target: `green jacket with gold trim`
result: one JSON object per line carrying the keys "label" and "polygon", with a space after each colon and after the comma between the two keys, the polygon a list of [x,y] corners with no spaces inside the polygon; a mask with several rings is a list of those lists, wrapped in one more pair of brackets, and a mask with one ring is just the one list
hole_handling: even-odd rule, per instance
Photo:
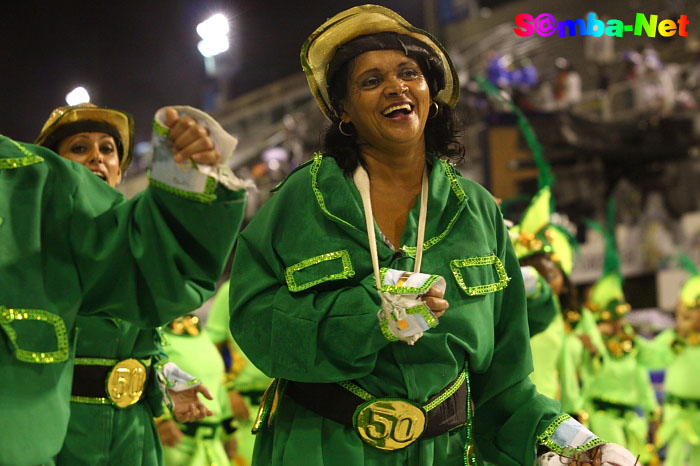
{"label": "green jacket with gold trim", "polygon": [[68,420],[75,339],[74,324],[77,315],[111,315],[145,326],[156,326],[197,307],[212,294],[241,221],[245,202],[245,192],[217,188],[217,200],[209,204],[194,202],[152,185],[130,201],[79,164],[63,159],[50,150],[0,136],[0,306],[0,378],[2,385],[0,402],[0,465],[37,465],[50,460],[61,448]]}
{"label": "green jacket with gold trim", "polygon": [[[334,382],[353,380],[376,397],[402,397],[421,404],[452,382],[467,365],[475,409],[473,435],[481,455],[490,462],[503,465],[533,465],[539,436],[561,415],[557,403],[537,393],[528,376],[532,370],[524,291],[520,269],[499,209],[492,196],[479,185],[460,176],[449,164],[430,158],[429,195],[422,272],[441,275],[448,281],[445,297],[451,305],[436,327],[426,332],[413,346],[387,340],[380,329],[377,312],[381,305],[375,286],[361,199],[357,189],[332,158],[317,154],[314,160],[293,172],[240,235],[233,264],[230,294],[232,334],[253,363],[269,376],[305,382]],[[402,450],[388,453],[366,445],[352,429],[333,422],[322,422],[319,417],[284,397],[272,427],[258,434],[255,464],[462,464],[467,429],[417,441]],[[379,266],[402,270],[413,270],[419,207],[418,201],[409,214],[399,254],[378,240]]]}

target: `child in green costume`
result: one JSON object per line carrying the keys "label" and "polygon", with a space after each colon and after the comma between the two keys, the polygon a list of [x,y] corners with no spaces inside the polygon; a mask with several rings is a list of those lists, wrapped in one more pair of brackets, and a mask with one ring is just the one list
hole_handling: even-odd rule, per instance
{"label": "child in green costume", "polygon": [[[597,328],[587,328],[588,332],[599,350],[595,355],[585,352],[581,375],[583,388],[584,408],[588,414],[590,427],[607,439],[625,446],[632,451],[639,454],[641,463],[648,463],[652,458],[652,452],[647,448],[648,420],[658,416],[658,405],[647,368],[641,364],[637,357],[643,344],[624,320],[631,306],[626,302],[622,286],[623,280],[620,271],[613,229],[614,202],[610,201],[608,208],[608,219],[606,229],[595,222],[589,222],[590,226],[600,232],[605,238],[605,257],[603,275],[591,288],[584,308],[595,317]],[[640,417],[636,411],[637,407],[643,411],[647,417]]]}
{"label": "child in green costume", "polygon": [[509,233],[513,242],[515,252],[520,262],[526,291],[528,319],[530,331],[534,370],[530,377],[540,393],[557,400],[562,400],[565,390],[567,403],[566,412],[575,412],[567,405],[573,405],[577,396],[578,381],[575,367],[567,353],[565,345],[569,344],[559,298],[562,293],[566,296],[567,309],[571,308],[569,301],[574,291],[569,278],[573,264],[574,240],[564,228],[550,224],[551,190],[550,186],[544,186],[537,193],[524,213],[521,223],[510,229]]}
{"label": "child in green costume", "polygon": [[238,447],[237,466],[250,464],[252,460],[255,437],[251,431],[255,415],[259,409],[260,401],[265,390],[269,386],[271,379],[254,366],[240,349],[231,335],[229,327],[229,282],[225,282],[219,289],[213,301],[206,323],[206,327],[210,337],[219,348],[227,364],[227,386],[232,409],[237,420],[239,427],[235,435]]}
{"label": "child in green costume", "polygon": [[666,368],[664,383],[665,395],[662,422],[656,433],[656,443],[658,447],[667,446],[664,464],[668,466],[700,466],[700,275],[695,265],[687,256],[681,255],[681,263],[691,275],[682,285],[676,310],[676,328],[663,331],[654,339],[652,346],[655,359],[651,365],[655,368]]}
{"label": "child in green costume", "polygon": [[184,370],[194,374],[210,389],[213,399],[203,401],[213,414],[202,421],[182,424],[168,417],[159,418],[157,428],[163,442],[164,457],[166,466],[202,466],[214,464],[223,465],[229,464],[235,455],[236,447],[234,436],[235,428],[226,388],[224,384],[224,365],[214,344],[211,340],[206,330],[202,329],[196,316],[188,315],[177,319],[163,328],[164,338],[164,348],[171,360]]}

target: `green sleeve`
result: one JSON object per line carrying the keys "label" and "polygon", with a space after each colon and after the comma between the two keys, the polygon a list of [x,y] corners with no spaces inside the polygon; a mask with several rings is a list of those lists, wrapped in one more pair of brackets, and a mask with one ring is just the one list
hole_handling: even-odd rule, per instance
{"label": "green sleeve", "polygon": [[[68,234],[75,266],[81,283],[83,299],[80,308],[82,314],[107,313],[144,326],[153,326],[164,323],[181,314],[195,308],[214,293],[214,284],[221,274],[244,214],[245,193],[218,190],[219,199],[209,205],[191,201],[152,186],[129,201],[113,196],[111,205],[106,205],[92,183],[83,180],[73,192],[71,217]],[[76,166],[81,176],[90,173]]]}
{"label": "green sleeve", "polygon": [[[297,260],[283,259],[304,248],[306,243],[317,241],[331,226],[321,211],[299,209],[300,195],[292,189],[277,194],[269,200],[240,236],[233,262],[230,285],[231,333],[246,356],[266,375],[304,382],[334,382],[363,377],[371,373],[376,363],[379,351],[389,343],[381,331],[377,315],[381,305],[372,272],[363,277],[353,273],[352,278],[325,282],[321,286],[291,291],[284,274]],[[290,232],[297,232],[301,223],[309,237],[289,237]],[[356,250],[350,250],[349,255],[357,254]]]}
{"label": "green sleeve", "polygon": [[487,372],[471,374],[473,403],[475,408],[474,419],[474,437],[479,451],[487,462],[502,465],[533,465],[536,459],[537,439],[561,413],[557,402],[537,393],[529,377],[532,368],[527,321],[525,292],[520,268],[504,225],[498,233],[499,256],[511,280],[506,288],[498,293],[494,303],[495,343],[491,364]]}

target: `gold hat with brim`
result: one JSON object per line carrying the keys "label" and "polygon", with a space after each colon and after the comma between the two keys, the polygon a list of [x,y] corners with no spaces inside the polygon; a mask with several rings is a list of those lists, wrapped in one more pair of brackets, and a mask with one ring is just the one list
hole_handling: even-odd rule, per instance
{"label": "gold hat with brim", "polygon": [[441,59],[445,78],[445,86],[438,93],[435,99],[454,108],[459,97],[459,84],[456,71],[445,49],[434,37],[427,32],[413,26],[395,12],[385,7],[368,4],[351,8],[340,13],[329,19],[312,33],[301,48],[301,63],[311,91],[323,113],[331,120],[339,117],[330,102],[326,77],[327,70],[338,48],[344,44],[358,37],[383,32],[394,32],[414,37],[427,45]]}
{"label": "gold hat with brim", "polygon": [[[81,132],[105,132],[120,140],[116,143],[121,146],[120,167],[123,172],[127,169],[132,159],[134,139],[134,125],[132,116],[125,112],[105,107],[99,107],[89,103],[83,103],[78,105],[61,107],[54,109],[42,128],[40,134],[36,140],[35,144],[44,146],[56,151],[59,143],[68,136]],[[86,125],[75,125],[82,122]]]}

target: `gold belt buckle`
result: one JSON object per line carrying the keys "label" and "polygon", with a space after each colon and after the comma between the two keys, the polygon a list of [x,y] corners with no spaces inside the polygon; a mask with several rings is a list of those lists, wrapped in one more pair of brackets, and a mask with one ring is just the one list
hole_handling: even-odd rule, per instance
{"label": "gold belt buckle", "polygon": [[408,446],[421,436],[425,429],[426,423],[426,414],[422,407],[406,400],[388,399],[377,398],[362,404],[356,409],[353,419],[353,424],[363,441],[373,447],[383,450],[397,450]]}
{"label": "gold belt buckle", "polygon": [[131,358],[119,362],[113,367],[108,376],[107,381],[107,391],[113,403],[120,408],[125,408],[138,402],[143,392],[147,376],[146,367],[138,360]]}

